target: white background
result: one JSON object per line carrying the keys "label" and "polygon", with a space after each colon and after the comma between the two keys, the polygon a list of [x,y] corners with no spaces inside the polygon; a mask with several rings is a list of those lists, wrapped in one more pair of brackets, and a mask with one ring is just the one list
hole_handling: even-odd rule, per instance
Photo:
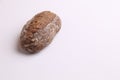
{"label": "white background", "polygon": [[[0,0],[0,80],[120,80],[120,0]],[[60,16],[62,21],[62,28],[53,41],[49,46],[42,51],[34,55],[28,55],[24,54],[17,49],[17,41],[20,35],[20,33],[24,24],[36,14],[45,10],[49,10],[54,12]]]}

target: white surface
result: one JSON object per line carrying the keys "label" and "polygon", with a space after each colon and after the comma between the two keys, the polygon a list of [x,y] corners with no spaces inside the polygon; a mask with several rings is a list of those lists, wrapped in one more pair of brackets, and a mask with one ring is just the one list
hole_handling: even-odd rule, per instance
{"label": "white surface", "polygon": [[[120,0],[50,0],[0,0],[0,80],[120,80]],[[61,30],[54,39],[51,45],[38,54],[32,55],[27,55],[23,54],[17,50],[17,40],[24,24],[36,14],[39,12],[44,11],[44,10],[48,10],[52,11],[56,13],[61,17],[62,21],[62,28]]]}

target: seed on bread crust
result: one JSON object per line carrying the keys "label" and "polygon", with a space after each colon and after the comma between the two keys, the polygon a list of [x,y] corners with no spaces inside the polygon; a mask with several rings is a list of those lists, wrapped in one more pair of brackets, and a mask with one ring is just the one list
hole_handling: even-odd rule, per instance
{"label": "seed on bread crust", "polygon": [[39,13],[36,15],[30,20],[25,24],[22,30],[20,38],[20,42],[21,48],[30,53],[35,53],[41,50],[50,44],[58,31],[60,30],[61,26],[61,21],[59,17],[55,14],[49,11],[46,11]]}

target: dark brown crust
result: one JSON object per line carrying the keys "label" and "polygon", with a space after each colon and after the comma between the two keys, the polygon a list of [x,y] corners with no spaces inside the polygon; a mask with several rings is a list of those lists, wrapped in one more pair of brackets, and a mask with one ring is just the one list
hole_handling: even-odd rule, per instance
{"label": "dark brown crust", "polygon": [[55,14],[49,11],[45,11],[36,15],[29,21],[27,23],[24,27],[21,33],[20,39],[21,47],[28,52],[33,53],[40,51],[42,49],[51,43],[52,40],[58,31],[60,30],[61,26],[61,21],[59,17]]}

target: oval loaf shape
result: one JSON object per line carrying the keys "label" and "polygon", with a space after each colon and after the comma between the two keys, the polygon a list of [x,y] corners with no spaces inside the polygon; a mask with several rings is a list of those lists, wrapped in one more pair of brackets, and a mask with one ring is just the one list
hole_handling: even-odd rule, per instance
{"label": "oval loaf shape", "polygon": [[61,21],[59,17],[55,14],[49,11],[46,11],[39,13],[36,15],[30,20],[25,24],[22,30],[20,38],[20,44],[21,48],[30,53],[35,53],[41,50],[50,44],[57,32],[60,30],[61,26]]}

